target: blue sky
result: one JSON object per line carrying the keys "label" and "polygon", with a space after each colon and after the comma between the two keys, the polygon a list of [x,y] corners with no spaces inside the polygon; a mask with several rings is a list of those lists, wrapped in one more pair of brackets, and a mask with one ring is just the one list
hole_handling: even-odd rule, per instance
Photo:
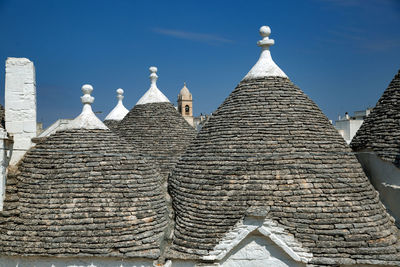
{"label": "blue sky", "polygon": [[272,30],[271,38],[275,40],[275,44],[271,49],[273,59],[297,86],[314,100],[329,118],[335,120],[339,114],[360,110],[375,104],[400,67],[400,0],[348,0],[214,1],[167,1],[35,0],[0,0],[0,87],[2,91],[0,101],[4,104],[4,65],[7,57],[28,57],[36,66],[38,117],[46,126],[60,118],[73,118],[81,112],[81,85],[89,83],[94,86],[94,110],[103,112],[98,116],[103,119],[116,104],[116,89],[120,87],[125,90],[125,106],[130,110],[149,87],[149,66],[158,66],[158,86],[172,102],[176,103],[177,96],[185,81],[193,95],[195,114],[213,112],[223,101],[256,62],[260,51],[256,44],[260,37],[257,30],[263,25],[269,25]]}

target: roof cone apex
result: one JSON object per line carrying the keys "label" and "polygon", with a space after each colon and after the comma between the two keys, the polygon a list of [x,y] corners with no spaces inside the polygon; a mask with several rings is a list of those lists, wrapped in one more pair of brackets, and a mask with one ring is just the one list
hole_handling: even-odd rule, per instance
{"label": "roof cone apex", "polygon": [[140,105],[149,103],[170,102],[166,96],[159,90],[156,84],[158,77],[156,73],[157,72],[157,68],[153,66],[149,68],[149,69],[151,73],[149,77],[150,77],[151,83],[150,87],[146,93],[142,96],[136,104],[136,105]]}
{"label": "roof cone apex", "polygon": [[262,49],[260,57],[258,61],[243,79],[243,80],[261,78],[270,76],[281,77],[288,77],[276,64],[272,59],[271,54],[269,48],[271,46],[275,43],[273,39],[269,39],[269,34],[270,36],[271,31],[270,27],[266,26],[262,26],[259,31],[263,39],[257,42],[257,45],[261,47]]}
{"label": "roof cone apex", "polygon": [[123,89],[120,88],[116,90],[117,94],[118,103],[117,104],[111,112],[106,116],[105,120],[114,120],[118,121],[122,120],[129,111],[129,110],[125,108],[122,101],[124,97],[123,94],[124,93]]}
{"label": "roof cone apex", "polygon": [[93,90],[92,86],[88,84],[82,85],[82,91],[84,95],[80,98],[83,104],[83,108],[81,114],[73,120],[67,125],[66,125],[64,129],[108,129],[97,117],[92,110],[91,105],[95,98],[90,95]]}

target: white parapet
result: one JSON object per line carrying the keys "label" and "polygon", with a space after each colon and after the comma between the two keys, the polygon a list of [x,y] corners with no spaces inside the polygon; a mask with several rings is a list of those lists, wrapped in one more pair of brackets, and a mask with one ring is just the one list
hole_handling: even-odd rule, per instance
{"label": "white parapet", "polygon": [[5,97],[5,124],[7,132],[13,137],[14,141],[13,149],[10,161],[10,165],[15,165],[22,158],[26,151],[33,146],[31,139],[36,136],[36,91],[35,70],[33,62],[25,58],[8,58],[6,61]]}

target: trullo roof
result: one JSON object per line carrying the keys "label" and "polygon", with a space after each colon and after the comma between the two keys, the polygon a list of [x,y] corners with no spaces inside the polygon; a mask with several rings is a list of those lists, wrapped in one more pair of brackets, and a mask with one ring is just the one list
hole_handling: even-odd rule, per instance
{"label": "trullo roof", "polygon": [[[116,133],[140,149],[144,153],[154,158],[159,165],[162,174],[165,179],[174,166],[180,155],[186,148],[189,143],[194,137],[196,133],[195,131],[176,110],[174,106],[163,98],[158,95],[152,97],[150,102],[136,104],[118,125],[112,128]],[[157,76],[155,73],[157,69],[154,67],[150,68],[151,73],[150,77],[152,81],[151,86],[152,90],[161,92],[156,85]]]}
{"label": "trullo roof", "polygon": [[[246,215],[260,209],[266,221],[285,235],[279,245],[295,254],[308,256],[299,258],[305,263],[326,265],[345,264],[353,265],[368,264],[400,265],[398,230],[380,202],[377,194],[363,172],[360,165],[348,146],[316,104],[296,86],[286,76],[271,59],[268,47],[273,41],[268,38],[270,28],[262,27],[261,32],[264,38],[259,44],[263,49],[261,57],[255,66],[221,105],[189,146],[169,178],[169,188],[176,217],[173,242],[170,249],[171,257],[179,257],[187,259],[212,259],[212,253],[219,249],[223,250],[230,246],[225,241],[236,236],[230,233]],[[271,239],[277,239],[277,235],[272,234]]]}
{"label": "trullo roof", "polygon": [[[139,152],[122,139],[108,129],[92,129],[95,114],[90,114],[89,108],[93,99],[85,92],[83,115],[77,116],[77,122],[87,122],[90,128],[84,126],[57,132],[42,140],[25,155],[18,167],[18,171],[9,175],[7,179],[6,194],[3,211],[0,211],[0,255],[76,257],[94,256],[105,257],[123,257],[156,258],[160,256],[160,246],[168,220],[167,208],[164,193],[160,190],[161,179],[153,164],[139,155]],[[75,123],[71,125],[75,127],[81,123]]]}
{"label": "trullo roof", "polygon": [[357,151],[364,149],[371,149],[379,155],[383,159],[393,163],[398,167],[400,167],[400,70],[395,76],[383,94],[370,114],[365,120],[353,139],[352,138],[351,147]]}

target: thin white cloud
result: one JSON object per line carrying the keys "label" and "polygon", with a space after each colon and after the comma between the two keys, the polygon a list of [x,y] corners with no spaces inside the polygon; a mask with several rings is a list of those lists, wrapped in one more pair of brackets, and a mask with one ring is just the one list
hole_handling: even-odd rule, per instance
{"label": "thin white cloud", "polygon": [[171,29],[157,28],[153,28],[152,30],[156,33],[160,34],[177,38],[189,40],[194,41],[204,42],[213,44],[218,43],[233,43],[233,41],[229,39],[221,37],[217,35],[202,33],[187,32],[185,31]]}

